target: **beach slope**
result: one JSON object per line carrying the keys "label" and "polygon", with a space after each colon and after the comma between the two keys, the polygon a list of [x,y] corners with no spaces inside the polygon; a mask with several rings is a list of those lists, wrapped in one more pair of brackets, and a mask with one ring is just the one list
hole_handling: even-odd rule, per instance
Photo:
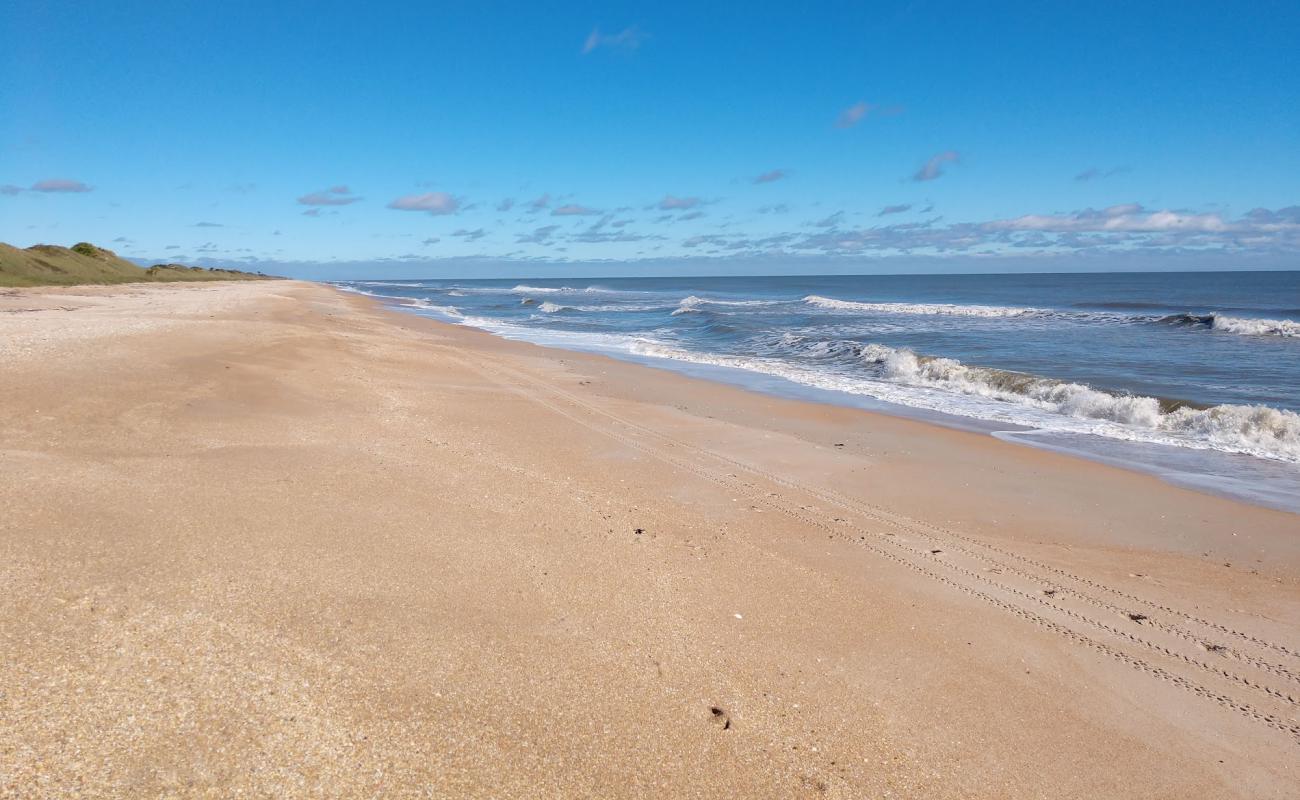
{"label": "beach slope", "polygon": [[1149,476],[888,416],[768,397],[635,365],[512,342],[390,310],[321,285],[281,281],[0,291],[0,797],[167,796],[1285,798],[1300,794],[1300,517],[1171,487]]}

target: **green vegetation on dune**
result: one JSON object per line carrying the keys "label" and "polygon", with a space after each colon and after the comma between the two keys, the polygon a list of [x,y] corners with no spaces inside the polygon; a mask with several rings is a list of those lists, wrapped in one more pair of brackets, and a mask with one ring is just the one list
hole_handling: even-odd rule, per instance
{"label": "green vegetation on dune", "polygon": [[50,285],[111,284],[139,282],[161,282],[268,279],[265,275],[230,269],[193,267],[178,264],[162,264],[145,268],[119,257],[114,252],[83,242],[68,248],[52,245],[35,245],[24,250],[0,242],[0,286],[11,287]]}

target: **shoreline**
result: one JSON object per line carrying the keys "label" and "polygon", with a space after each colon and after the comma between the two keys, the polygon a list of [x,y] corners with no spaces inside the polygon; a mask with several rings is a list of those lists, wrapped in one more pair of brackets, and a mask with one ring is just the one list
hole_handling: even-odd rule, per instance
{"label": "shoreline", "polygon": [[1096,435],[1037,430],[1031,426],[967,416],[883,400],[876,397],[801,383],[786,377],[734,367],[656,357],[599,346],[570,346],[511,335],[427,313],[401,300],[324,283],[329,287],[373,301],[391,311],[484,332],[501,340],[527,343],[563,352],[594,355],[791,400],[848,408],[915,421],[951,430],[972,431],[1004,441],[1106,465],[1157,478],[1173,486],[1268,509],[1300,514],[1300,467],[1257,456],[1210,449],[1114,439]]}
{"label": "shoreline", "polygon": [[612,796],[685,795],[1007,797],[1290,797],[1297,789],[1295,699],[1300,672],[1300,543],[1293,515],[1169,485],[1153,476],[917,420],[769,395],[593,354],[545,348],[395,310],[322,284],[284,283],[82,288],[1,297],[0,334],[1,471],[0,566],[0,636],[13,655],[0,661],[0,795],[157,794]]}

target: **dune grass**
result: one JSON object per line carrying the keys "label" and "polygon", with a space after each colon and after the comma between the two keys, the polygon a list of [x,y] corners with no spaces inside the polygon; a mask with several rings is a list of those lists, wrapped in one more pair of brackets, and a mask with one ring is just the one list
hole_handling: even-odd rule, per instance
{"label": "dune grass", "polygon": [[112,251],[83,242],[69,248],[53,245],[35,245],[24,250],[0,242],[0,287],[15,287],[53,285],[112,284],[142,282],[159,282],[269,279],[265,275],[230,269],[193,267],[177,264],[161,264],[145,268],[119,257]]}

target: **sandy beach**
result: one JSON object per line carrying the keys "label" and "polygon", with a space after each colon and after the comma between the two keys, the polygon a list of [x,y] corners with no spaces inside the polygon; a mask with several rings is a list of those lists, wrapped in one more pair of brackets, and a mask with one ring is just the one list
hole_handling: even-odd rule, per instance
{"label": "sandy beach", "polygon": [[776,398],[605,358],[527,345],[397,312],[320,284],[282,282],[7,290],[0,295],[0,797],[510,797],[1283,798],[1300,796],[1300,517],[1174,487],[1147,475],[900,418]]}

